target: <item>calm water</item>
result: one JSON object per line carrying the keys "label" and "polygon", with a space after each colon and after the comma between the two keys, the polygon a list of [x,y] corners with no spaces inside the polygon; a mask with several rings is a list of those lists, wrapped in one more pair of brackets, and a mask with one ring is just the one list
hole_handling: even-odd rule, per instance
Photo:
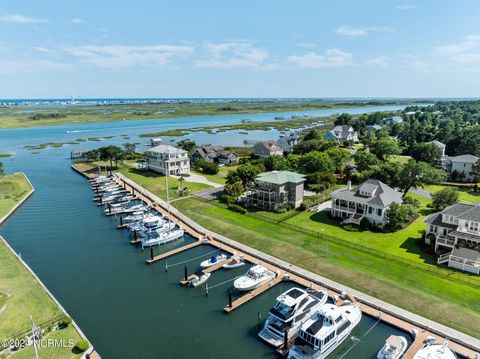
{"label": "calm water", "polygon": [[[0,152],[16,152],[15,157],[4,160],[7,172],[23,171],[28,175],[36,189],[35,194],[0,228],[0,232],[22,256],[74,318],[104,358],[252,358],[277,357],[272,349],[257,338],[257,313],[261,311],[263,319],[274,302],[275,297],[290,287],[290,283],[282,283],[230,314],[224,314],[222,309],[228,301],[227,294],[231,287],[231,283],[211,289],[207,298],[202,288],[192,289],[181,287],[177,282],[183,275],[183,265],[171,265],[212,252],[211,246],[201,246],[168,259],[171,268],[165,273],[164,263],[148,266],[145,261],[149,254],[129,244],[127,231],[116,230],[114,219],[105,217],[101,209],[92,202],[92,193],[87,181],[70,169],[69,153],[72,146],[44,149],[37,156],[22,148],[26,144],[63,141],[74,138],[113,135],[143,133],[148,125],[150,130],[204,125],[235,123],[246,117],[256,120],[272,119],[274,115],[222,116],[211,118],[166,119],[157,121],[129,121],[113,124],[109,123],[0,131]],[[373,358],[388,336],[399,332],[381,323],[377,325],[364,337],[365,332],[375,324],[375,319],[364,317],[349,339],[330,357],[339,359],[354,343],[358,344],[342,358]],[[208,282],[210,286],[230,279],[246,270],[241,268],[236,271],[214,273]],[[231,144],[234,133],[215,137],[216,143]],[[86,136],[64,133],[72,128],[93,131]],[[191,241],[186,237],[183,242],[176,242],[160,249],[156,248],[157,253]],[[258,139],[276,138],[274,133],[259,131]],[[190,272],[195,271],[202,258],[188,263]],[[198,143],[212,142],[210,137],[196,134]],[[116,137],[104,143],[121,143],[126,141]],[[95,148],[99,143],[86,143]],[[344,112],[343,108],[331,112]]]}

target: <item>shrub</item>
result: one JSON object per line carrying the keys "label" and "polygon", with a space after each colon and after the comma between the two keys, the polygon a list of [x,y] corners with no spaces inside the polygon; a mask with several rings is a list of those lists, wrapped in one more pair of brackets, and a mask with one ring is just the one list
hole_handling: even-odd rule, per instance
{"label": "shrub", "polygon": [[368,219],[364,217],[364,218],[361,219],[359,226],[361,229],[365,229],[366,230],[370,229],[371,225]]}
{"label": "shrub", "polygon": [[218,173],[219,172],[219,168],[218,165],[212,162],[209,162],[201,160],[196,163],[196,168],[201,172],[205,174],[212,175],[214,175]]}
{"label": "shrub", "polygon": [[87,340],[81,340],[76,343],[75,347],[79,352],[83,352],[87,350],[89,348],[89,344]]}
{"label": "shrub", "polygon": [[420,206],[420,201],[418,199],[411,197],[407,196],[403,198],[403,204],[410,205],[414,207],[415,208],[419,208]]}
{"label": "shrub", "polygon": [[235,212],[243,214],[246,214],[247,210],[239,205],[235,204],[229,204],[227,208]]}
{"label": "shrub", "polygon": [[61,321],[60,326],[60,327],[65,328],[69,326],[72,322],[72,319],[70,317],[66,317]]}
{"label": "shrub", "polygon": [[459,199],[459,194],[457,190],[451,187],[447,187],[437,192],[432,195],[432,206],[435,211],[440,211],[449,206],[457,203]]}
{"label": "shrub", "polygon": [[281,213],[285,213],[287,210],[288,209],[284,206],[281,206],[276,208],[275,207],[274,212],[279,214]]}

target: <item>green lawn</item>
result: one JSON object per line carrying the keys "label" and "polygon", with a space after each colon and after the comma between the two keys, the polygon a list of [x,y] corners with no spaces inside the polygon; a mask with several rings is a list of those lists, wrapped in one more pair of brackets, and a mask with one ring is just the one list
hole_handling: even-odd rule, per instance
{"label": "green lawn", "polygon": [[314,236],[307,235],[289,228],[233,212],[212,203],[191,198],[178,201],[174,204],[180,211],[207,228],[262,251],[379,298],[477,337],[480,337],[480,303],[478,299],[479,290],[435,274],[429,273],[335,243],[328,243]]}
{"label": "green lawn", "polygon": [[[41,286],[24,266],[13,254],[1,240],[0,245],[0,339],[12,338],[27,332],[31,328],[30,319],[30,313],[36,323],[40,325],[62,316],[62,312],[45,292]],[[0,217],[4,216],[14,205],[26,195],[31,188],[25,176],[18,173],[0,177]],[[77,341],[81,339],[79,335],[73,328],[49,334],[47,338],[65,337],[68,332],[68,337]],[[50,351],[50,348],[43,357],[56,358],[70,357],[63,348]],[[15,353],[14,358],[32,357],[29,348]]]}
{"label": "green lawn", "polygon": [[396,156],[390,156],[388,159],[389,162],[397,162],[403,164],[407,163],[411,158],[410,156],[394,155]]}
{"label": "green lawn", "polygon": [[[73,326],[71,325],[66,328],[52,332],[45,339],[62,340],[67,347],[56,347],[52,346],[42,347],[38,349],[38,354],[39,358],[57,359],[74,358],[80,358],[83,353],[76,353],[75,349],[68,347],[72,344],[75,345],[81,338]],[[35,358],[35,354],[33,346],[21,350],[13,355],[13,359],[28,359]]]}
{"label": "green lawn", "polygon": [[[455,188],[459,193],[459,201],[464,202],[471,203],[480,202],[480,193],[476,193],[471,190],[470,187],[452,187]],[[430,185],[423,187],[426,188],[424,189],[433,193],[437,192],[447,187],[451,187],[452,186],[434,185]]]}
{"label": "green lawn", "polygon": [[229,171],[233,171],[238,167],[236,166],[221,166],[223,167],[219,167],[219,172],[215,175],[208,175],[198,171],[192,170],[192,172],[205,177],[206,178],[211,182],[212,182],[224,185],[225,183],[226,177]]}
{"label": "green lawn", "polygon": [[23,174],[18,173],[0,176],[0,219],[4,216],[13,208],[15,204],[23,198],[31,189],[30,185]]}

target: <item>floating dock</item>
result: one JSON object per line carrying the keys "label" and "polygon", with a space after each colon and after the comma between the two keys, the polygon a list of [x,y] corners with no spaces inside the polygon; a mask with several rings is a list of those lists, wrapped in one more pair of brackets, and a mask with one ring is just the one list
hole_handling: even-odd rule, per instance
{"label": "floating dock", "polygon": [[203,240],[197,240],[197,241],[187,245],[183,246],[153,257],[153,260],[152,258],[145,261],[149,264],[152,264],[156,262],[182,252],[198,246],[204,243]]}
{"label": "floating dock", "polygon": [[[226,263],[227,263],[230,258],[220,261],[209,267],[202,269],[202,271],[204,274],[209,273],[211,273],[221,268]],[[192,274],[185,279],[185,278],[182,280],[180,282],[181,285],[187,285],[192,279],[199,278],[197,274]]]}

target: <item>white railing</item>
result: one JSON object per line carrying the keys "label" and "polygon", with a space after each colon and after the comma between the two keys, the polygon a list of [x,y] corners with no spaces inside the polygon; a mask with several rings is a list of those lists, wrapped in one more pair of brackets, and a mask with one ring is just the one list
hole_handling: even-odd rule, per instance
{"label": "white railing", "polygon": [[447,237],[439,236],[437,239],[437,244],[442,244],[447,245],[453,247],[455,244],[455,240],[448,239]]}

